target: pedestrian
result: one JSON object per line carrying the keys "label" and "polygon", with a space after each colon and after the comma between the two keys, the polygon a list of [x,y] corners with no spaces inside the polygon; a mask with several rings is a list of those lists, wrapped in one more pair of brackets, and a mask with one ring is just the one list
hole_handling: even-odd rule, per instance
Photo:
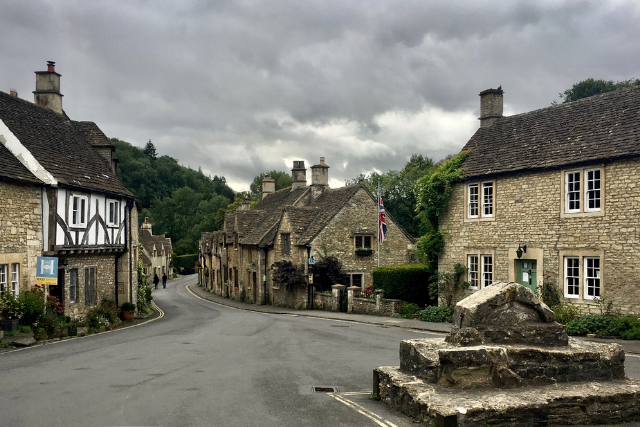
{"label": "pedestrian", "polygon": [[153,284],[154,282],[154,289],[158,289],[159,278],[157,274],[158,273],[154,273]]}
{"label": "pedestrian", "polygon": [[163,273],[162,280],[163,288],[166,288],[167,278],[167,277],[166,273]]}

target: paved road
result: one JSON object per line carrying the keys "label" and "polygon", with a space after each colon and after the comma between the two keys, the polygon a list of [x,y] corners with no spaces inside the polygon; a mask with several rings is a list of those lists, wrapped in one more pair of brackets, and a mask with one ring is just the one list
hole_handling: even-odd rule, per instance
{"label": "paved road", "polygon": [[[9,353],[0,354],[0,426],[86,426],[91,425],[192,426],[412,426],[411,421],[369,398],[372,368],[398,364],[398,344],[401,339],[439,336],[432,334],[384,325],[365,324],[301,316],[250,312],[222,306],[198,299],[187,291],[185,284],[194,281],[192,276],[170,281],[167,288],[154,291],[154,299],[163,311],[163,317],[141,326]],[[627,357],[627,375],[640,377],[640,357]],[[338,388],[338,394],[312,393],[312,386]]]}
{"label": "paved road", "polygon": [[[0,355],[0,426],[170,425],[175,426],[207,425],[226,426],[410,426],[411,422],[369,398],[372,369],[380,365],[398,365],[398,344],[401,339],[436,336],[392,327],[359,324],[311,318],[240,311],[198,299],[188,292],[185,286],[193,277],[170,281],[167,288],[154,291],[154,299],[164,312],[163,317],[145,325]],[[342,392],[338,395],[311,392],[313,386],[336,387]]]}

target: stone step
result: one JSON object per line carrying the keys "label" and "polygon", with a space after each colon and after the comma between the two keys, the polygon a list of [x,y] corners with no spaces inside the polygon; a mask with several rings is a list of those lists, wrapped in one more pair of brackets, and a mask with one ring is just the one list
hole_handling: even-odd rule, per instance
{"label": "stone step", "polygon": [[459,424],[469,427],[490,425],[494,427],[532,425],[547,425],[606,424],[635,421],[640,421],[640,380],[627,378],[601,382],[595,381],[567,383],[561,383],[536,387],[525,387],[508,389],[490,388],[480,388],[464,390],[429,383],[415,376],[403,372],[397,367],[379,367],[380,394],[382,401],[391,407],[415,419],[429,424],[435,421],[436,415],[457,415]]}

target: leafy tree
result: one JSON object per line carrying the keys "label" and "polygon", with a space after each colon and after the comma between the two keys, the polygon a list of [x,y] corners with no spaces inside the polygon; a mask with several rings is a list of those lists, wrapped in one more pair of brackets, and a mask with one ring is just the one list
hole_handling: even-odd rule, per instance
{"label": "leafy tree", "polygon": [[373,194],[377,194],[378,180],[380,184],[381,194],[384,202],[385,208],[403,227],[410,234],[415,236],[425,233],[421,221],[416,217],[417,195],[415,188],[416,181],[434,168],[434,162],[430,159],[418,154],[413,154],[400,172],[392,170],[382,174],[374,173],[366,176],[362,175],[352,180],[347,181],[347,184],[363,183]]}
{"label": "leafy tree", "polygon": [[156,149],[154,145],[151,141],[150,138],[149,140],[146,144],[143,151],[144,151],[145,155],[155,160],[157,158],[157,154]]}
{"label": "leafy tree", "polygon": [[[615,82],[611,80],[606,80],[589,78],[575,84],[570,88],[559,94],[559,98],[563,100],[563,103],[571,102],[580,99],[626,87],[637,85],[640,85],[640,79],[632,79]],[[554,100],[552,104],[557,104]]]}
{"label": "leafy tree", "polygon": [[288,187],[292,185],[292,177],[287,172],[273,170],[273,171],[256,176],[250,186],[250,196],[252,200],[261,200],[262,196],[262,182],[265,176],[269,176],[270,178],[274,179],[275,183],[275,191]]}
{"label": "leafy tree", "polygon": [[310,268],[313,275],[313,286],[321,291],[331,290],[331,286],[337,284],[343,284],[348,283],[348,277],[342,269],[342,264],[335,256],[329,256],[317,262]]}

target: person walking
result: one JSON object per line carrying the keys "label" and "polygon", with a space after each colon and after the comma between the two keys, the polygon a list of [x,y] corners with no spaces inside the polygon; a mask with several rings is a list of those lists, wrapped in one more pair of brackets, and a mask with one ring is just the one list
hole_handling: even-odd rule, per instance
{"label": "person walking", "polygon": [[162,280],[163,288],[166,288],[167,278],[167,277],[166,273],[163,273]]}
{"label": "person walking", "polygon": [[154,273],[153,284],[154,282],[154,289],[158,289],[159,278],[157,274],[158,273]]}

